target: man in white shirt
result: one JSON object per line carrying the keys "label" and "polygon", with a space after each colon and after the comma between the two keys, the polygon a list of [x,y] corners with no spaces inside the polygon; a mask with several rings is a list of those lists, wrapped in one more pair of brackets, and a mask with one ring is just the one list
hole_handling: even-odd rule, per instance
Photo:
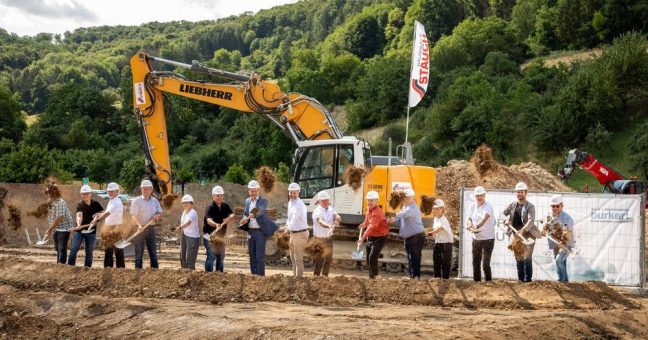
{"label": "man in white shirt", "polygon": [[475,282],[480,282],[482,266],[484,271],[485,281],[492,281],[492,276],[490,264],[491,257],[494,246],[495,236],[495,224],[493,207],[485,201],[486,191],[483,187],[479,186],[474,189],[475,203],[470,207],[468,221],[468,230],[473,233],[472,251],[473,255],[473,274]]}
{"label": "man in white shirt", "polygon": [[155,229],[153,225],[149,225],[146,230],[142,230],[144,226],[150,223],[153,224],[160,220],[162,209],[158,200],[152,196],[153,186],[151,180],[143,180],[140,186],[142,195],[138,197],[131,203],[130,212],[132,223],[138,226],[137,230],[143,233],[136,238],[135,245],[135,269],[142,269],[143,265],[143,256],[145,244],[148,251],[151,268],[158,268],[159,264],[157,258]]}
{"label": "man in white shirt", "polygon": [[293,270],[293,275],[296,277],[303,277],[304,265],[303,256],[305,247],[309,237],[307,219],[307,210],[305,205],[299,197],[300,187],[297,183],[291,183],[288,188],[289,197],[286,228],[290,233],[290,239],[289,243],[290,247],[290,254]]}
{"label": "man in white shirt", "polygon": [[323,252],[314,258],[314,276],[328,276],[330,266],[333,259],[333,242],[332,237],[335,226],[340,224],[341,218],[334,210],[330,203],[330,199],[329,194],[325,191],[321,191],[317,196],[317,206],[312,213],[313,229],[313,235],[316,241],[322,246]]}
{"label": "man in white shirt", "polygon": [[[107,188],[107,192],[110,199],[106,207],[105,211],[96,217],[92,224],[95,224],[105,219],[104,225],[102,227],[102,233],[118,229],[120,228],[123,222],[123,204],[119,197],[119,185],[113,182],[108,184]],[[105,249],[104,263],[104,267],[113,267],[113,253],[116,260],[116,268],[124,268],[125,264],[123,250],[112,246]]]}

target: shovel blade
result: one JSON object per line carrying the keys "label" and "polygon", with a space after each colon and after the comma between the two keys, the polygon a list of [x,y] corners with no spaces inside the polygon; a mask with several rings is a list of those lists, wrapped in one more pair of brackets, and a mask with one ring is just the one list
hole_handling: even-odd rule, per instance
{"label": "shovel blade", "polygon": [[203,236],[204,239],[209,241],[211,237],[210,238],[210,234],[205,233]]}
{"label": "shovel blade", "polygon": [[531,245],[535,243],[535,240],[531,239],[527,239],[523,241],[523,244],[527,245]]}
{"label": "shovel blade", "polygon": [[362,260],[364,257],[364,251],[360,250],[356,250],[352,252],[352,259],[357,260]]}
{"label": "shovel blade", "polygon": [[95,230],[93,229],[84,229],[86,230],[82,230],[81,233],[87,234],[92,232]]}
{"label": "shovel blade", "polygon": [[131,243],[130,241],[122,240],[117,242],[116,242],[114,246],[117,248],[122,249],[123,249],[130,245]]}
{"label": "shovel blade", "polygon": [[47,244],[47,242],[50,240],[46,239],[42,239],[44,240],[37,241],[36,244],[37,246],[41,246]]}

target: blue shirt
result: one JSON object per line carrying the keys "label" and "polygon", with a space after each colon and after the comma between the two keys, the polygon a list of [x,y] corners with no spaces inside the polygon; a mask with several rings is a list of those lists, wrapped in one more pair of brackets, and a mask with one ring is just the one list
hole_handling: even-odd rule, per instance
{"label": "blue shirt", "polygon": [[417,234],[422,233],[424,229],[421,216],[420,211],[417,205],[414,202],[404,207],[400,212],[396,214],[395,221],[399,223],[400,226],[399,231],[399,235],[404,238],[408,238]]}

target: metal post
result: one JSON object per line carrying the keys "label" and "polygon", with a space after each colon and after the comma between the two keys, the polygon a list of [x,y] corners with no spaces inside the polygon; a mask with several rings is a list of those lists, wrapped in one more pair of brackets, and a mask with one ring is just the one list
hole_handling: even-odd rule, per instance
{"label": "metal post", "polygon": [[464,278],[463,269],[463,236],[464,232],[463,230],[464,226],[463,221],[463,214],[464,208],[463,210],[464,194],[464,186],[460,189],[459,219],[460,217],[459,224],[460,222],[459,231],[459,253],[458,260],[459,258],[458,269],[458,278]]}
{"label": "metal post", "polygon": [[388,156],[388,167],[392,166],[391,165],[392,149],[392,138],[389,138]]}
{"label": "metal post", "polygon": [[645,256],[646,254],[645,237],[646,227],[645,229],[646,223],[645,206],[647,197],[645,193],[641,197],[641,204],[639,208],[641,228],[640,242],[641,256],[640,263],[641,261],[641,288],[644,289],[646,288],[646,270],[645,272],[646,260]]}

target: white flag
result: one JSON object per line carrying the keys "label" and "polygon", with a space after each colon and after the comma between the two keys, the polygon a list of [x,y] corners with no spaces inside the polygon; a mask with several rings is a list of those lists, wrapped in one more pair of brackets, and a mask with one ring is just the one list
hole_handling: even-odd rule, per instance
{"label": "white flag", "polygon": [[415,107],[422,99],[427,89],[427,86],[429,82],[429,44],[424,27],[420,22],[416,21],[415,22],[414,44],[413,47],[409,92],[408,107]]}

